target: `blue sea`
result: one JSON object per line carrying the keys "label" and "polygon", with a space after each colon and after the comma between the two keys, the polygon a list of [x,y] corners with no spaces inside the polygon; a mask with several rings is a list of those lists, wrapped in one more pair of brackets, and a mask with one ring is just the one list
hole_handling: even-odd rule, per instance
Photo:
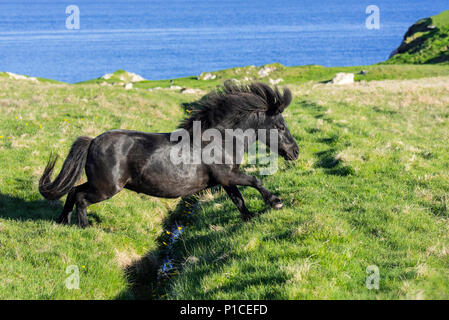
{"label": "blue sea", "polygon": [[[418,1],[364,0],[335,1],[327,0],[284,1],[252,0],[151,0],[147,1],[139,0],[0,0],[0,70],[54,79],[72,83],[95,78],[118,69],[123,69],[137,73],[148,79],[166,79],[199,74],[204,71],[212,71],[231,67],[279,62],[287,66],[313,64],[331,66],[368,65],[387,59],[391,51],[397,47],[409,26],[418,20],[449,9],[449,0]],[[380,29],[367,29],[365,25],[367,5],[376,4],[380,11]],[[76,30],[66,29],[66,7],[74,4],[79,8],[80,28]]]}

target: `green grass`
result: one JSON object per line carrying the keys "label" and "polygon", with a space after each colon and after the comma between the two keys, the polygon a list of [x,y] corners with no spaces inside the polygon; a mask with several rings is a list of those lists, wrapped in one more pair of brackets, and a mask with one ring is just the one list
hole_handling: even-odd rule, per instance
{"label": "green grass", "polygon": [[[326,67],[315,65],[285,67],[278,63],[267,65],[277,68],[267,76],[261,78],[258,73],[262,67],[256,67],[252,66],[244,67],[239,67],[211,72],[216,78],[212,80],[200,80],[195,76],[174,79],[162,80],[147,80],[134,83],[134,88],[144,89],[163,88],[167,89],[171,86],[177,86],[187,88],[195,88],[205,90],[211,90],[225,81],[229,79],[236,79],[242,81],[264,81],[282,79],[279,85],[307,83],[311,81],[316,82],[326,82],[332,79],[336,73],[341,72],[355,73],[355,81],[366,81],[396,79],[414,79],[441,76],[449,76],[449,67],[438,65],[414,65],[400,64],[396,65],[388,64],[378,64],[367,66],[335,67]],[[117,70],[110,79],[106,80],[99,78],[78,83],[82,85],[87,84],[97,84],[106,83],[111,86],[122,86],[125,82],[119,79],[123,72],[122,70]],[[363,69],[367,73],[359,74]]]}
{"label": "green grass", "polygon": [[[278,65],[279,70],[264,79],[282,77],[294,92],[295,99],[286,112],[286,120],[301,149],[300,159],[293,163],[280,160],[278,173],[263,178],[264,183],[284,201],[285,209],[280,211],[267,210],[256,190],[242,188],[248,205],[253,211],[264,212],[249,223],[242,223],[237,210],[221,190],[201,196],[201,205],[174,251],[178,275],[163,283],[156,298],[264,298],[271,299],[324,298],[448,298],[449,230],[447,226],[449,198],[448,155],[448,67],[432,65],[381,65],[341,68],[310,66],[286,68]],[[126,270],[150,262],[160,248],[165,219],[183,205],[177,200],[164,200],[124,191],[107,201],[89,207],[88,216],[92,226],[84,230],[71,226],[59,226],[53,222],[61,210],[63,200],[52,203],[43,200],[37,190],[37,182],[51,150],[64,158],[77,135],[95,136],[107,130],[117,128],[159,132],[172,131],[184,114],[180,104],[194,100],[200,96],[165,90],[148,91],[154,82],[136,83],[132,91],[118,86],[100,86],[95,82],[73,85],[43,82],[15,81],[2,76],[0,80],[0,263],[0,299],[122,299],[152,296],[153,282],[143,276],[136,280],[129,277]],[[194,78],[176,79],[171,84],[207,90],[214,87],[226,78],[236,78],[236,69],[217,72],[217,79],[205,81]],[[367,71],[366,76],[356,75],[359,82],[352,86],[336,86],[321,83],[340,71],[354,72],[363,69]],[[69,290],[65,287],[66,269],[71,264],[81,269],[80,290]],[[370,265],[378,265],[381,278],[379,291],[365,288],[366,269]],[[397,79],[392,81],[370,81],[383,79]],[[156,82],[170,86],[170,81]],[[140,271],[155,268],[154,264]]]}
{"label": "green grass", "polygon": [[[62,209],[62,202],[51,203],[43,200],[37,189],[38,179],[51,151],[65,157],[75,137],[79,135],[95,136],[108,129],[123,128],[150,131],[165,131],[174,129],[182,113],[178,106],[185,98],[178,95],[154,93],[143,91],[128,92],[121,88],[104,88],[97,86],[77,86],[46,84],[35,84],[24,81],[0,79],[0,102],[2,110],[0,121],[0,239],[0,299],[20,298],[31,299],[65,298],[98,299],[109,299],[117,297],[133,297],[123,270],[142,255],[156,248],[156,238],[160,231],[163,218],[176,205],[176,201],[152,198],[124,191],[106,203],[90,206],[89,219],[93,226],[83,231],[75,227],[58,226],[53,222]],[[71,265],[77,265],[82,272],[80,290],[67,290],[65,286],[66,268]]]}
{"label": "green grass", "polygon": [[[352,87],[337,88],[324,85],[309,85],[295,88],[295,100],[286,112],[287,122],[301,149],[300,159],[294,163],[281,160],[278,174],[263,178],[265,185],[279,195],[286,207],[282,211],[267,210],[256,190],[241,188],[251,210],[264,213],[248,223],[241,223],[235,208],[222,191],[216,191],[213,198],[203,199],[199,212],[176,249],[180,272],[165,288],[169,299],[356,299],[449,298],[449,236],[448,223],[449,213],[448,138],[448,78],[405,81],[380,82]],[[380,271],[380,290],[368,290],[365,285],[367,275],[366,267],[376,265]]]}
{"label": "green grass", "polygon": [[395,64],[400,63],[411,63],[415,64],[432,63],[449,63],[449,9],[437,15],[420,20],[410,27],[404,37],[403,41],[398,49],[398,53],[386,62]]}

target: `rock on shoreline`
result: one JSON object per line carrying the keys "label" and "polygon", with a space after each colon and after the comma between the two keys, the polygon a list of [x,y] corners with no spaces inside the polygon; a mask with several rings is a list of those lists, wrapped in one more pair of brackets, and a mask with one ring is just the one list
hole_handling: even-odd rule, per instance
{"label": "rock on shoreline", "polygon": [[139,75],[134,73],[120,70],[113,73],[106,74],[99,78],[102,79],[107,80],[112,79],[116,79],[116,78],[121,81],[132,83],[141,81],[145,81],[146,79]]}
{"label": "rock on shoreline", "polygon": [[16,80],[24,80],[34,82],[38,82],[38,79],[35,77],[31,77],[23,75],[17,74],[10,72],[5,72],[9,77],[10,78]]}
{"label": "rock on shoreline", "polygon": [[341,73],[337,73],[334,77],[329,83],[337,85],[352,84],[354,83],[354,75],[353,73],[349,73],[339,72]]}

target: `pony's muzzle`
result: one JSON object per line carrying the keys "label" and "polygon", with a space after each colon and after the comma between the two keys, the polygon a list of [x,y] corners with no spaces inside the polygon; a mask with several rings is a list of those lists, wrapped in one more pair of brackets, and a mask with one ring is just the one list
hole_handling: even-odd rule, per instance
{"label": "pony's muzzle", "polygon": [[298,159],[299,153],[299,147],[296,145],[295,144],[286,154],[286,160],[293,161],[297,159]]}

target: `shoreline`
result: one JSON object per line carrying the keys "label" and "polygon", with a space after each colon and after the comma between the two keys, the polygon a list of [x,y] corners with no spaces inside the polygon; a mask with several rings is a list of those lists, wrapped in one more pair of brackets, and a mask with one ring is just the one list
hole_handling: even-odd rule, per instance
{"label": "shoreline", "polygon": [[93,79],[75,83],[67,83],[45,78],[33,77],[6,72],[0,72],[0,79],[7,78],[13,81],[25,81],[33,83],[42,83],[74,86],[87,85],[97,85],[101,87],[122,87],[127,90],[141,89],[151,91],[155,90],[180,91],[184,93],[202,93],[206,90],[210,90],[230,79],[246,82],[260,81],[279,86],[304,84],[308,82],[327,83],[339,73],[348,73],[354,75],[354,82],[381,80],[403,80],[442,76],[449,76],[449,66],[445,64],[392,64],[383,62],[372,65],[364,66],[334,67],[326,67],[318,65],[310,65],[287,67],[277,63],[268,64],[261,66],[236,67],[217,71],[204,72],[198,76],[192,76],[180,78],[161,80],[147,80],[137,74],[123,70],[119,70]]}

